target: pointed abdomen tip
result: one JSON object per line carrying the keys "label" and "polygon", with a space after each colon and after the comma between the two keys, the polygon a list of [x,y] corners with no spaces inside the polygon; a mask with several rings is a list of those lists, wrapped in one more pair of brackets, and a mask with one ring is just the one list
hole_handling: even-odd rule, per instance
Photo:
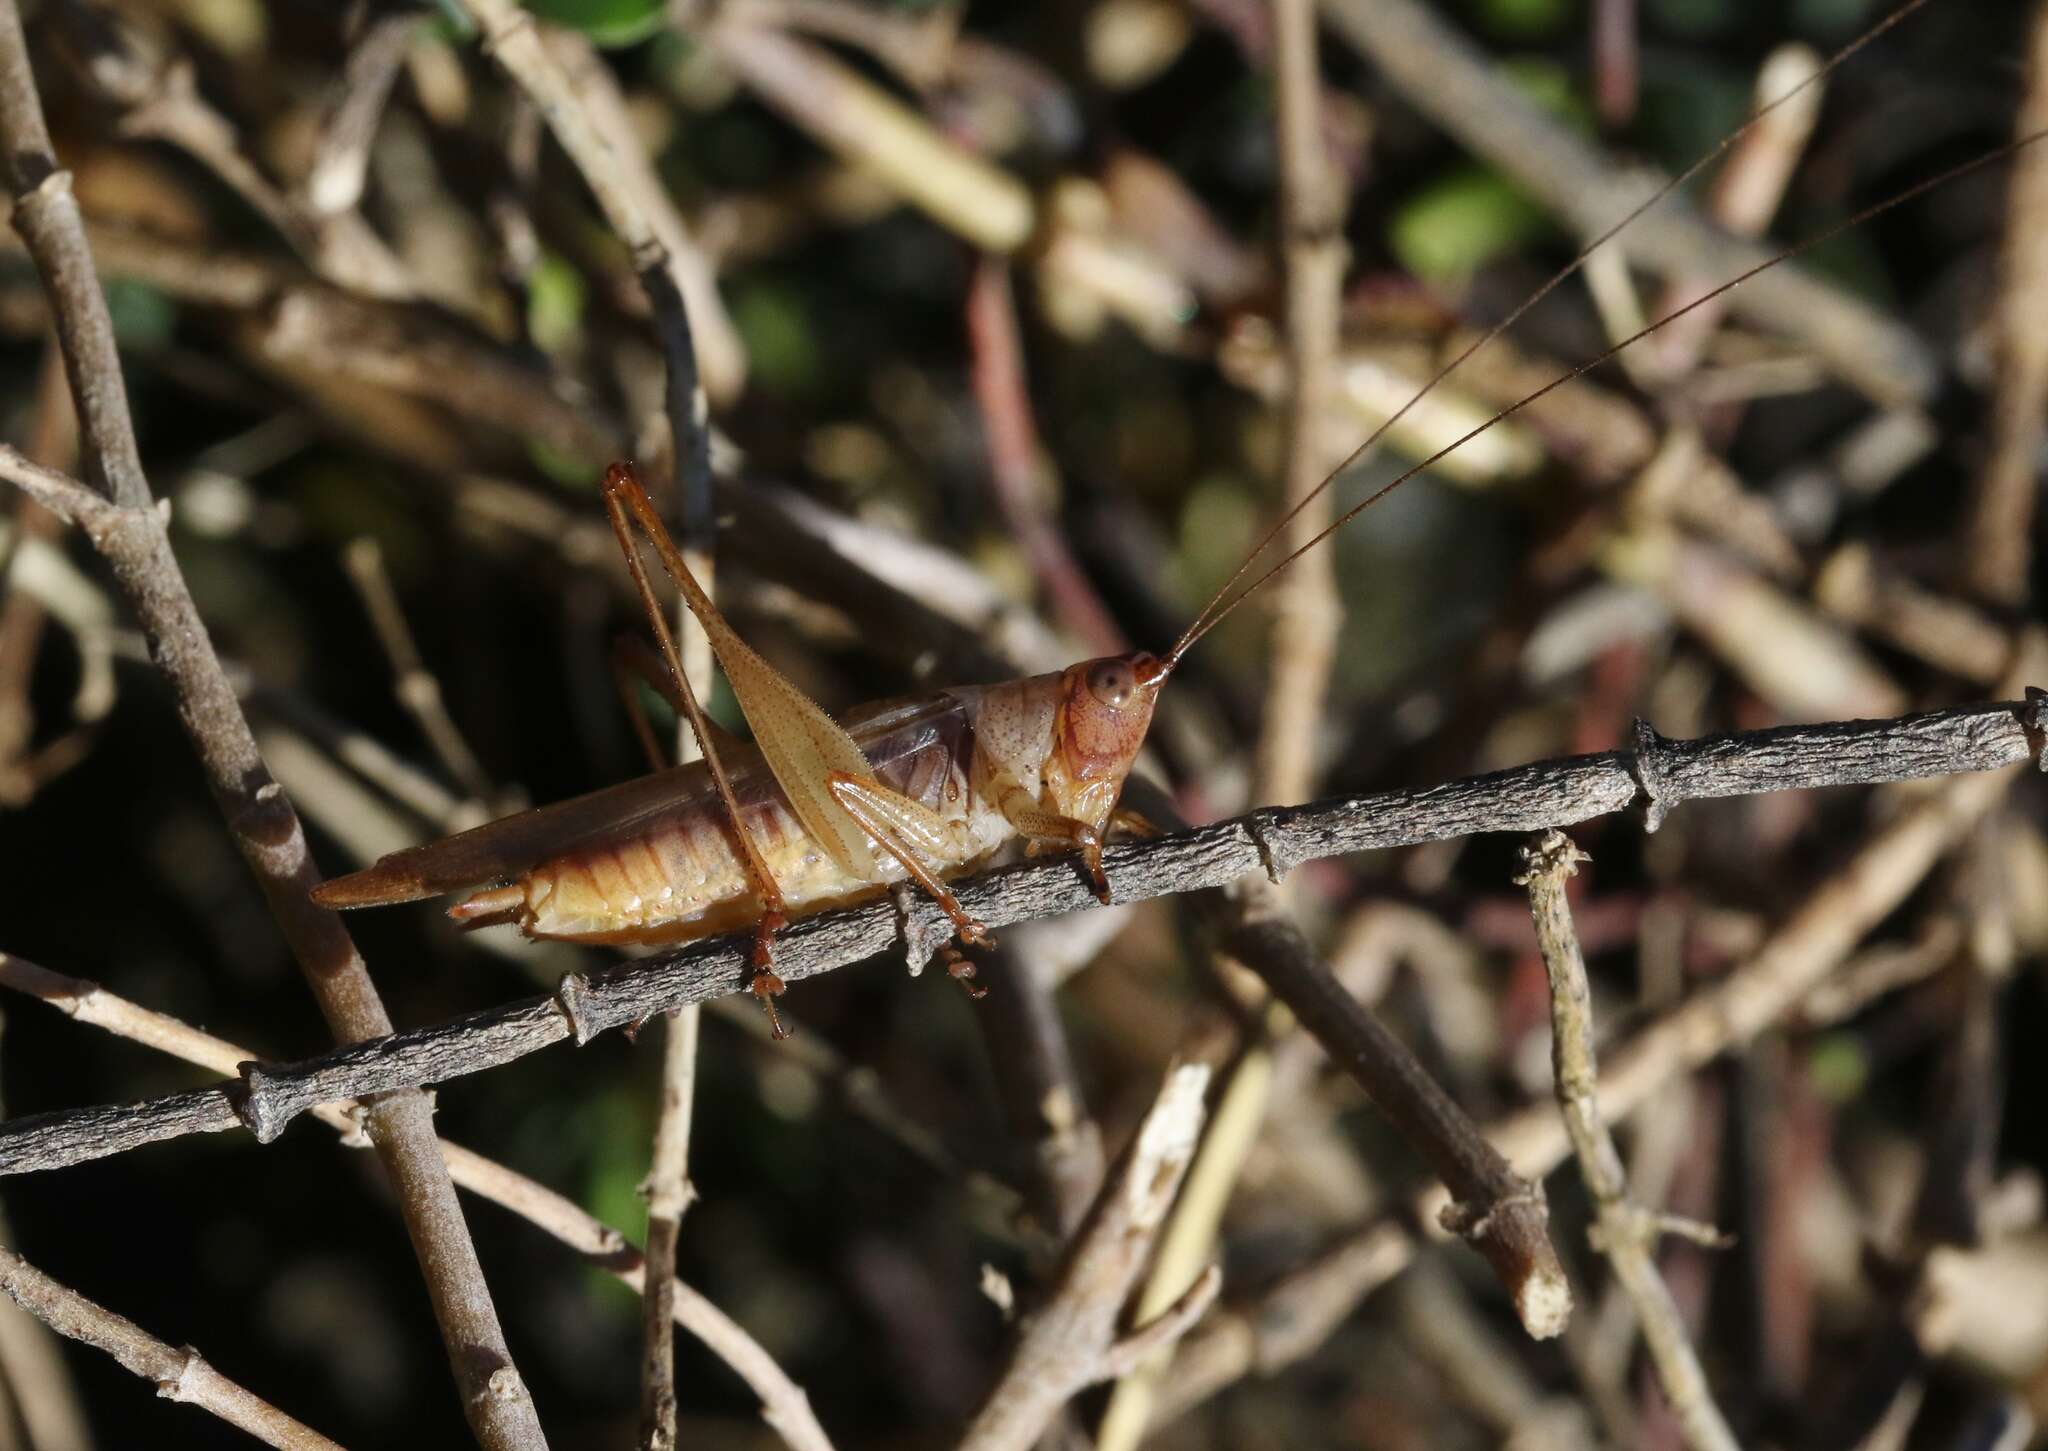
{"label": "pointed abdomen tip", "polygon": [[311,897],[316,904],[330,909],[341,910],[402,903],[421,899],[434,893],[411,873],[392,869],[382,862],[368,868],[323,882],[312,890]]}

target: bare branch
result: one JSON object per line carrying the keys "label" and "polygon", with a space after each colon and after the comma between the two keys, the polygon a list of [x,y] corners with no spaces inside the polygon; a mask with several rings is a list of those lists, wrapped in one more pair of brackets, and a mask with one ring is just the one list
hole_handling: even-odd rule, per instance
{"label": "bare branch", "polygon": [[[13,221],[36,261],[54,315],[94,480],[111,499],[81,519],[140,621],[229,829],[337,1038],[349,1042],[388,1034],[392,1026],[361,958],[338,917],[313,905],[308,894],[318,879],[298,815],[266,767],[182,576],[141,466],[107,309],[67,174],[56,166],[30,69],[20,15],[13,0],[0,0],[0,141],[15,202]],[[514,1365],[433,1133],[425,1095],[407,1092],[381,1101],[365,1112],[369,1130],[394,1181],[470,1424],[486,1447],[531,1448],[546,1445],[528,1391]]]}
{"label": "bare branch", "polygon": [[[1185,833],[1117,846],[1104,855],[1115,894],[1121,902],[1223,886],[1265,865],[1277,872],[1314,858],[1493,831],[1523,832],[1583,821],[1642,801],[1656,818],[1680,801],[1806,787],[1917,779],[2003,767],[2034,758],[2039,693],[2027,701],[1974,705],[1880,721],[1794,726],[1668,742],[1644,728],[1640,749],[1548,760],[1428,788],[1341,798],[1301,807],[1269,809]],[[242,1081],[135,1105],[68,1110],[0,1122],[0,1174],[58,1168],[187,1134],[249,1127],[265,1143],[314,1104],[448,1080],[498,1066],[570,1037],[579,1041],[691,1002],[738,992],[749,979],[746,936],[712,939],[583,977],[567,977],[556,996],[524,999],[436,1025],[367,1040],[297,1064],[245,1065]],[[800,920],[778,942],[778,971],[790,983],[831,971],[907,943],[943,940],[946,918],[921,898],[903,915],[891,901],[852,907]],[[1084,909],[1095,899],[1075,863],[1061,860],[998,869],[959,885],[956,894],[975,917],[995,927]]]}
{"label": "bare branch", "polygon": [[673,1308],[674,1265],[682,1218],[694,1194],[687,1174],[702,1005],[688,1004],[665,1019],[661,1097],[650,1170],[644,1189],[648,1204],[646,1262],[655,1282],[645,1294],[641,1427],[641,1444],[649,1451],[672,1451],[677,1444],[677,1401],[674,1381]]}
{"label": "bare branch", "polygon": [[[93,982],[61,974],[16,957],[0,954],[0,984],[33,996],[73,1018],[184,1060],[227,1074],[251,1056],[244,1048],[125,999]],[[520,1216],[645,1295],[645,1261],[616,1230],[562,1195],[476,1152],[444,1140],[439,1145],[455,1184]],[[670,1286],[673,1320],[725,1362],[761,1400],[763,1417],[794,1451],[831,1451],[830,1443],[810,1408],[806,1394],[746,1331],[690,1286],[677,1280]],[[313,1112],[351,1147],[366,1147],[359,1103],[347,1101],[323,1106]]]}
{"label": "bare branch", "polygon": [[54,1280],[9,1249],[0,1246],[0,1291],[58,1333],[103,1351],[139,1377],[154,1383],[161,1398],[192,1403],[268,1444],[289,1451],[342,1451],[338,1444],[287,1415],[217,1371],[194,1350],[176,1348],[154,1338],[132,1322]]}
{"label": "bare branch", "polygon": [[[1000,1451],[1031,1446],[1063,1405],[1080,1390],[1113,1376],[1152,1347],[1157,1338],[1142,1328],[1119,1354],[1115,1325],[1196,1148],[1205,1114],[1203,1098],[1211,1072],[1205,1064],[1174,1067],[1119,1165],[1110,1175],[1068,1261],[1053,1299],[1027,1319],[1013,1358],[962,1442],[962,1451]],[[1215,1282],[1205,1277],[1174,1311],[1154,1322],[1162,1334],[1183,1332],[1214,1296]]]}
{"label": "bare branch", "polygon": [[[2007,792],[2011,771],[1957,778],[1914,802],[1808,896],[1736,971],[1643,1028],[1611,1055],[1601,1088],[1602,1111],[1615,1120],[1631,1116],[1670,1082],[1751,1039],[1803,1000],[1877,923],[1893,912],[1941,857]],[[1382,1215],[1365,1221],[1254,1304],[1223,1311],[1184,1348],[1161,1395],[1160,1422],[1181,1413],[1247,1373],[1272,1371],[1314,1352],[1360,1300],[1401,1270],[1419,1246],[1396,1219]],[[1486,1137],[1523,1175],[1545,1175],[1571,1151],[1556,1103],[1550,1102],[1509,1114],[1487,1126]],[[1413,1207],[1418,1218],[1441,1212],[1446,1197],[1433,1188]]]}
{"label": "bare branch", "polygon": [[1254,968],[1338,1064],[1363,1086],[1413,1149],[1424,1157],[1454,1197],[1440,1217],[1445,1228],[1470,1241],[1488,1261],[1510,1295],[1526,1331],[1538,1339],[1562,1334],[1573,1306],[1570,1288],[1547,1233],[1547,1209],[1540,1185],[1523,1180],[1398,1038],[1343,988],[1292,922],[1280,916],[1250,919],[1226,938],[1227,949]]}
{"label": "bare branch", "polygon": [[[1461,34],[1416,0],[1323,0],[1321,11],[1333,27],[1370,59],[1409,101],[1567,220],[1582,236],[1598,235],[1654,187],[1654,179],[1635,180],[1518,89]],[[1925,399],[1934,389],[1938,370],[1925,345],[1909,329],[1798,267],[1780,265],[1730,295],[1729,308],[1762,328],[1791,333],[1820,353],[1837,373],[1882,403],[1899,404]],[[1616,243],[1630,259],[1671,277],[1732,276],[1765,260],[1769,253],[1718,231],[1680,198],[1669,198],[1657,211],[1639,217]]]}
{"label": "bare branch", "polygon": [[[1280,167],[1287,370],[1286,437],[1280,507],[1287,524],[1276,546],[1284,555],[1308,544],[1330,524],[1334,496],[1321,485],[1334,459],[1324,419],[1339,339],[1345,259],[1342,194],[1324,151],[1314,0],[1280,0],[1273,5],[1276,138]],[[1264,714],[1254,756],[1252,802],[1292,804],[1312,794],[1319,764],[1314,750],[1342,618],[1332,551],[1318,550],[1295,561],[1267,601],[1270,616]]]}
{"label": "bare branch", "polygon": [[1518,880],[1527,887],[1538,945],[1548,972],[1550,985],[1555,1093],[1597,1216],[1597,1241],[1637,1311],[1656,1374],[1692,1451],[1736,1451],[1737,1443],[1715,1403],[1676,1304],[1657,1269],[1652,1249],[1659,1231],[1656,1218],[1628,1202],[1621,1157],[1600,1113],[1590,988],[1564,885],[1585,858],[1562,833],[1552,830],[1524,850],[1525,873]]}

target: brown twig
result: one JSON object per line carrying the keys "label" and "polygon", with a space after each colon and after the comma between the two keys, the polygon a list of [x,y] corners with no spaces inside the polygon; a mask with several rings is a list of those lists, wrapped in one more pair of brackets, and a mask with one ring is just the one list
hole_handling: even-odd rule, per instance
{"label": "brown twig", "polygon": [[[1290,554],[1319,535],[1332,518],[1332,496],[1320,487],[1331,460],[1324,425],[1326,398],[1337,352],[1345,253],[1342,231],[1343,197],[1327,161],[1320,117],[1320,85],[1313,0],[1278,0],[1274,7],[1274,52],[1288,379],[1281,509],[1289,519],[1277,548]],[[1251,801],[1260,804],[1292,804],[1309,796],[1316,778],[1316,744],[1341,617],[1332,550],[1318,550],[1296,561],[1272,593],[1265,708],[1254,756]]]}
{"label": "brown twig", "polygon": [[[1650,184],[1633,179],[1520,91],[1464,37],[1416,0],[1322,0],[1323,16],[1419,108],[1567,220],[1583,236],[1597,235],[1637,203]],[[1779,266],[1730,296],[1733,311],[1760,327],[1791,333],[1823,355],[1838,374],[1883,403],[1922,401],[1932,393],[1940,373],[1924,344],[1904,326],[1795,266]],[[1676,198],[1640,218],[1617,241],[1629,258],[1668,276],[1733,276],[1765,260],[1766,252],[1718,232]]]}
{"label": "brown twig", "polygon": [[[0,985],[31,995],[79,1021],[219,1073],[231,1073],[251,1056],[246,1049],[123,998],[90,981],[61,974],[15,957],[0,953]],[[613,1229],[564,1196],[484,1156],[445,1140],[439,1145],[455,1183],[523,1218],[607,1270],[636,1291],[645,1292],[645,1260]],[[739,1375],[761,1401],[763,1417],[794,1451],[830,1451],[830,1443],[811,1411],[806,1394],[741,1327],[689,1286],[678,1281],[671,1285],[674,1322],[699,1340]],[[345,1101],[321,1106],[314,1113],[352,1147],[365,1147],[359,1103]]]}
{"label": "brown twig", "polygon": [[673,1314],[674,1265],[682,1218],[694,1194],[687,1175],[701,1012],[694,1005],[665,1018],[661,1100],[649,1174],[643,1188],[648,1204],[646,1263],[654,1282],[644,1297],[644,1358],[642,1384],[641,1444],[648,1451],[672,1451],[677,1444],[677,1402],[674,1381]]}
{"label": "brown twig", "polygon": [[[338,1039],[359,1040],[386,1034],[392,1027],[361,958],[338,918],[311,903],[309,892],[318,879],[298,816],[266,769],[183,579],[141,467],[109,320],[67,174],[55,162],[30,69],[19,13],[11,0],[0,0],[0,141],[15,202],[14,224],[30,247],[54,312],[93,477],[105,494],[73,484],[74,502],[88,502],[96,520],[87,532],[123,589],[178,700],[179,712],[227,824]],[[430,1107],[422,1094],[404,1093],[381,1101],[365,1114],[371,1135],[396,1185],[470,1424],[482,1442],[495,1449],[545,1445],[530,1396],[514,1365],[432,1132]]]}
{"label": "brown twig", "polygon": [[1043,467],[1025,374],[1008,261],[986,253],[977,262],[965,312],[973,359],[971,378],[987,441],[993,492],[1003,518],[1022,547],[1056,614],[1071,636],[1097,654],[1121,654],[1130,647],[1041,503],[1045,490]]}
{"label": "brown twig", "polygon": [[[2009,182],[2006,232],[1999,260],[2000,288],[1989,313],[1996,336],[1998,360],[1991,457],[1974,483],[1964,533],[1959,575],[1973,593],[1992,603],[2017,607],[2028,596],[2044,405],[2048,405],[2048,248],[2042,237],[2048,222],[2048,156],[2031,151],[2016,158]],[[2048,125],[2048,4],[2036,7],[2027,47],[2027,89],[2015,125],[2020,136]]]}
{"label": "brown twig", "polygon": [[410,714],[444,768],[474,803],[490,803],[495,795],[487,774],[448,712],[438,679],[426,668],[383,561],[382,549],[372,537],[364,536],[352,541],[344,550],[341,559],[394,673],[394,690],[401,705]]}
{"label": "brown twig", "polygon": [[1008,1366],[961,1443],[961,1451],[993,1451],[1029,1447],[1071,1397],[1091,1385],[1119,1375],[1162,1341],[1170,1342],[1195,1322],[1213,1299],[1221,1277],[1211,1272],[1173,1310],[1119,1340],[1116,1322],[1195,1151],[1204,1117],[1203,1097],[1211,1073],[1203,1064],[1171,1068],[1159,1095],[1116,1169],[1110,1174],[1068,1260],[1053,1298],[1027,1319]]}
{"label": "brown twig", "polygon": [[869,169],[894,191],[982,249],[1007,255],[1025,245],[1038,222],[1031,194],[1013,176],[953,143],[902,103],[817,46],[782,32],[737,20],[714,23],[704,37],[722,59],[763,101],[812,134],[819,142]]}
{"label": "brown twig", "polygon": [[196,1350],[176,1348],[150,1336],[138,1326],[58,1282],[10,1250],[0,1246],[0,1291],[60,1334],[106,1352],[135,1375],[154,1383],[161,1398],[193,1404],[272,1446],[288,1451],[342,1451],[338,1444],[287,1415],[214,1369]]}
{"label": "brown twig", "polygon": [[1253,968],[1341,1067],[1362,1085],[1410,1146],[1428,1162],[1452,1195],[1452,1204],[1439,1214],[1445,1228],[1469,1241],[1486,1258],[1509,1293],[1526,1331],[1536,1339],[1560,1335],[1569,1319],[1573,1296],[1547,1232],[1547,1209],[1540,1185],[1522,1180],[1400,1040],[1344,989],[1291,922],[1277,916],[1248,920],[1225,937],[1226,948]]}
{"label": "brown twig", "polygon": [[1715,1403],[1677,1307],[1656,1266],[1652,1251],[1659,1229],[1656,1217],[1629,1203],[1622,1160],[1600,1112],[1590,989],[1564,886],[1584,857],[1561,832],[1552,830],[1523,850],[1524,874],[1517,880],[1527,888],[1537,941],[1549,976],[1556,1097],[1597,1217],[1597,1244],[1636,1307],[1652,1363],[1692,1451],[1735,1451],[1737,1443]]}

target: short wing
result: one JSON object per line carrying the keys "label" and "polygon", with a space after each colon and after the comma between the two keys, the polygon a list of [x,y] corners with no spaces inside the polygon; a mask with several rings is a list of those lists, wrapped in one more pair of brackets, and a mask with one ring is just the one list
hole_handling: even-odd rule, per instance
{"label": "short wing", "polygon": [[[317,903],[339,909],[402,903],[519,875],[543,860],[642,834],[680,812],[718,809],[706,768],[700,760],[504,818],[442,840],[387,855],[366,869],[325,882],[312,893]],[[869,707],[848,721],[849,736],[881,762],[922,744],[932,722],[959,704],[949,696],[932,696]],[[740,743],[722,754],[742,805],[775,788],[759,750]]]}

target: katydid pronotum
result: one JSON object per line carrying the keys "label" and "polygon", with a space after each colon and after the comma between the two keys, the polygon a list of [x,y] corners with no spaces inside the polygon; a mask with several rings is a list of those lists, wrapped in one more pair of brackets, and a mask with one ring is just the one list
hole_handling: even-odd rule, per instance
{"label": "katydid pronotum", "polygon": [[[1104,904],[1112,900],[1101,848],[1163,686],[1192,644],[1288,565],[1411,478],[1479,433],[1657,329],[1825,238],[1814,238],[1731,280],[1565,374],[1368,495],[1317,536],[1246,582],[1289,519],[1275,524],[1164,655],[1141,653],[1084,661],[1059,672],[859,708],[836,720],[739,638],[692,576],[629,463],[613,464],[603,481],[605,504],[662,653],[649,679],[691,723],[704,758],[403,852],[316,889],[316,900],[341,909],[403,902],[488,883],[449,910],[466,922],[512,920],[530,936],[619,943],[674,943],[750,926],[755,934],[751,988],[775,1017],[772,939],[791,917],[869,897],[907,880],[934,897],[968,945],[989,940],[945,884],[1017,840],[1030,852],[1074,851]],[[705,631],[754,737],[740,745],[710,725],[690,687],[633,531],[643,532]],[[1725,151],[1769,108],[1597,238],[1516,309],[1457,356],[1323,480],[1319,493],[1477,349],[1495,339],[1626,225]],[[1829,237],[1932,187],[2039,139],[2035,134],[1920,184],[1832,229]],[[972,964],[949,949],[951,970],[974,990]],[[1814,74],[1817,80],[1871,37],[1866,34]],[[1886,29],[1925,1],[1915,0],[1870,32]]]}

